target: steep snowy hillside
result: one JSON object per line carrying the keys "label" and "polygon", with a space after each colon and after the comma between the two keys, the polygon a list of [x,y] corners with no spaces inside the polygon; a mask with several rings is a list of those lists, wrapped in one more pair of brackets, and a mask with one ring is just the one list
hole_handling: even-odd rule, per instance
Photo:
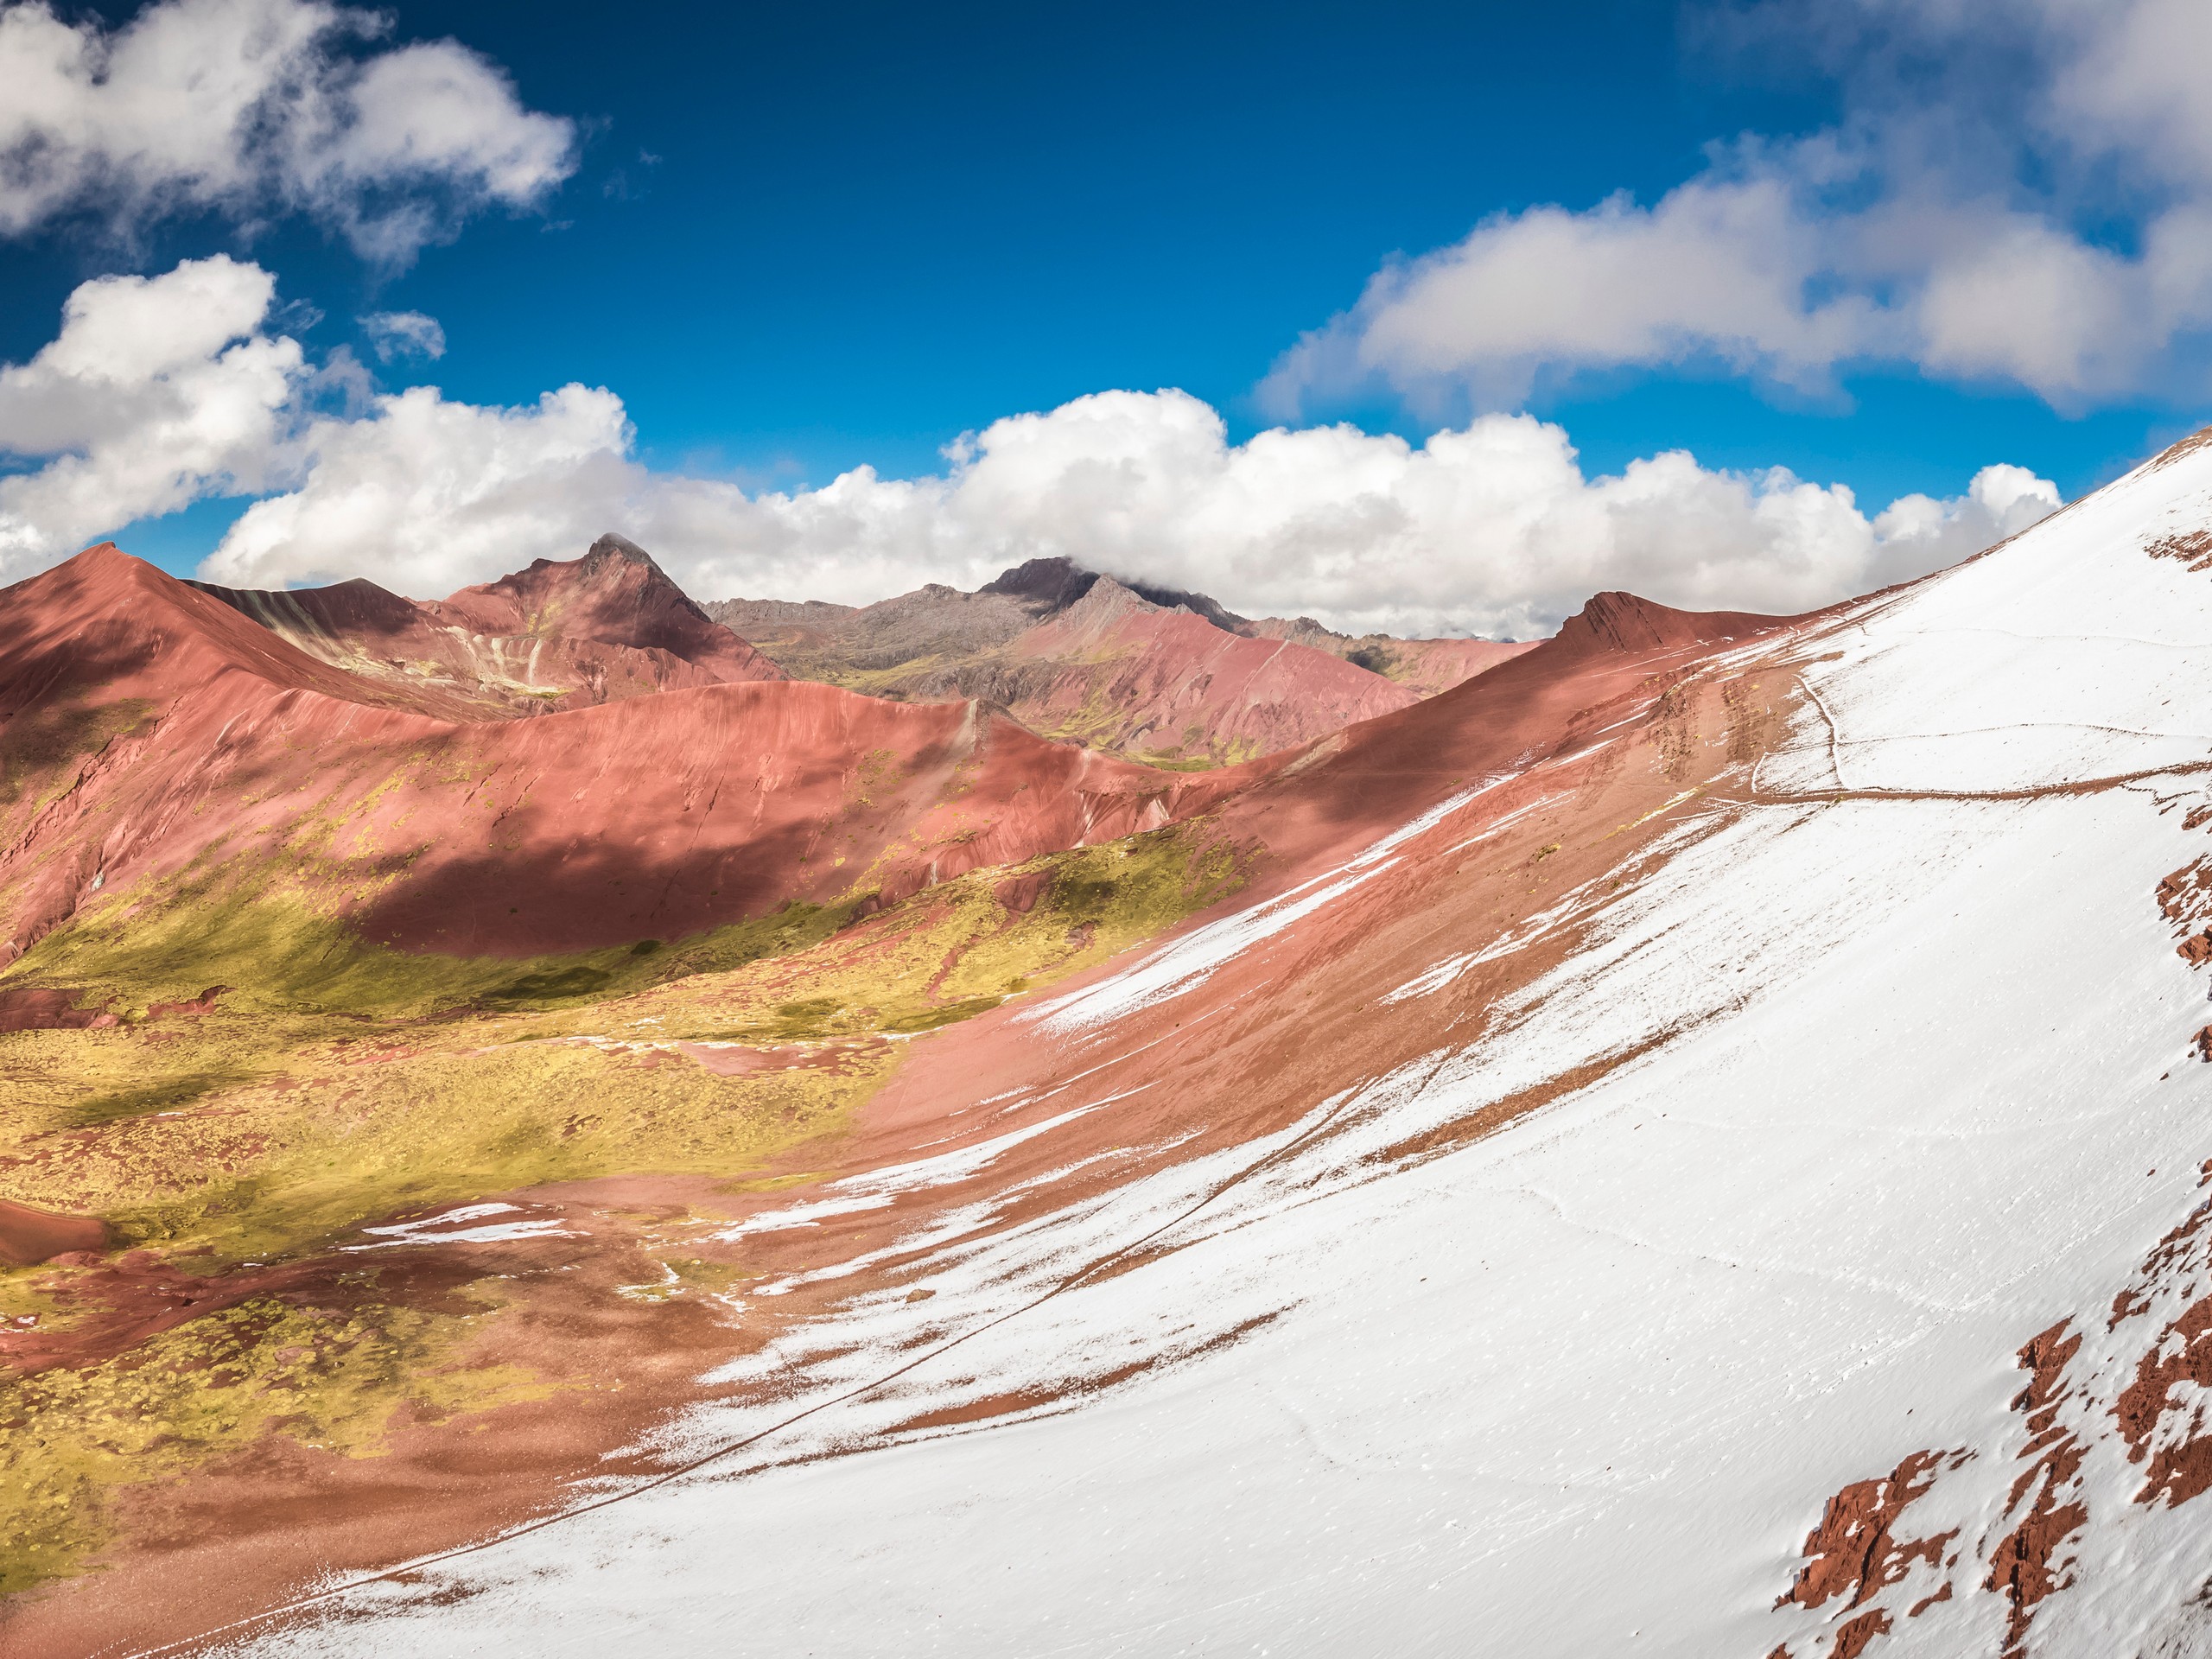
{"label": "steep snowy hillside", "polygon": [[2212,449],[2192,442],[1958,570],[1780,630],[1718,619],[1611,654],[1563,640],[1313,753],[1223,809],[1227,825],[1291,824],[1251,902],[1155,950],[919,1044],[833,1168],[756,1196],[711,1235],[746,1255],[728,1300],[758,1343],[655,1442],[669,1469],[608,1476],[564,1516],[365,1584],[333,1586],[229,1637],[253,1655],[654,1653],[1759,1655],[2191,1655],[2212,1652],[2212,1206],[2205,965],[2212,950]]}

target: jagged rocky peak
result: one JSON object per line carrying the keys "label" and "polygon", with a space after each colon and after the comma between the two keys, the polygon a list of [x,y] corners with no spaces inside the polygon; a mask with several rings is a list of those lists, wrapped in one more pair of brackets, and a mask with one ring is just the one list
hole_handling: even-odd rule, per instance
{"label": "jagged rocky peak", "polygon": [[1065,609],[1085,596],[1099,576],[1063,556],[1033,558],[1010,569],[977,591],[985,594],[999,594],[1032,602],[1039,615]]}

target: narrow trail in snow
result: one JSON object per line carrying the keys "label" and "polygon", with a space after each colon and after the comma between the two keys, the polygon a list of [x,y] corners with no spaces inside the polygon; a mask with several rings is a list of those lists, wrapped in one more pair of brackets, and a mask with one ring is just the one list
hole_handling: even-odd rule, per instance
{"label": "narrow trail in snow", "polygon": [[2198,776],[2212,772],[2212,760],[2150,768],[2064,783],[1987,791],[1866,788],[1794,791],[1706,789],[1705,798],[1716,804],[1747,806],[1820,804],[1861,801],[2013,802],[2095,794],[2158,778]]}

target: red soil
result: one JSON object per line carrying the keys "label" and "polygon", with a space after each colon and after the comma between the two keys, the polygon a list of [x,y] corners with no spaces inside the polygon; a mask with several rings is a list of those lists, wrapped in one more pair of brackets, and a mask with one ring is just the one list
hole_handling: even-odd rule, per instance
{"label": "red soil", "polygon": [[12,626],[0,647],[0,745],[42,722],[107,719],[122,728],[41,776],[51,804],[1,803],[0,961],[13,957],[81,906],[207,859],[247,869],[308,830],[326,835],[307,880],[371,939],[410,949],[514,957],[686,935],[798,901],[877,888],[887,901],[968,870],[1152,829],[1205,810],[1253,773],[1166,774],[1043,741],[986,705],[899,705],[816,683],[753,680],[625,700],[529,721],[444,722],[417,713],[402,693],[317,661],[219,601],[105,545],[4,592]]}
{"label": "red soil", "polygon": [[0,1033],[48,1029],[80,1029],[111,1027],[120,1022],[117,1014],[98,1007],[80,1007],[74,1005],[78,993],[67,990],[26,988],[0,990]]}
{"label": "red soil", "polygon": [[13,1268],[34,1265],[73,1251],[104,1251],[111,1242],[106,1224],[98,1217],[55,1214],[0,1198],[0,1262]]}

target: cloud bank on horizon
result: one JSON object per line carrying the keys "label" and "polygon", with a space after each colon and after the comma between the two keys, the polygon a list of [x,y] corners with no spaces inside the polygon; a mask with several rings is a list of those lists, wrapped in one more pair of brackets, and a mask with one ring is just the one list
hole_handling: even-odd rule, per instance
{"label": "cloud bank on horizon", "polygon": [[[1379,271],[1355,306],[1287,353],[1262,390],[1287,414],[1378,382],[1419,405],[1474,411],[1418,446],[1344,425],[1284,426],[1233,445],[1217,411],[1180,391],[1106,391],[997,422],[949,447],[941,473],[900,480],[861,467],[818,489],[750,494],[727,481],[647,468],[618,395],[571,383],[518,407],[467,404],[427,385],[385,395],[342,349],[320,362],[270,324],[275,277],[226,255],[79,286],[52,342],[0,381],[0,578],[23,575],[127,524],[212,498],[256,497],[202,568],[224,582],[283,586],[359,575],[435,595],[620,529],[651,547],[694,593],[869,601],[935,580],[969,587],[1020,559],[1058,552],[1120,575],[1208,591],[1248,613],[1309,613],[1341,628],[1528,635],[1546,632],[1595,588],[1624,586],[1677,606],[1800,610],[1951,563],[2057,507],[2056,486],[2019,467],[1986,466],[1946,500],[1910,495],[1868,514],[1844,486],[1707,468],[1678,450],[1588,478],[1564,429],[1513,410],[1546,376],[1713,362],[1764,384],[1821,393],[1854,364],[1910,362],[1933,378],[2024,386],[2063,409],[2204,378],[2212,337],[2212,118],[2187,73],[2212,50],[2212,16],[2179,0],[1996,0],[1980,7],[1857,0],[1839,6],[1759,5],[1707,14],[1712,37],[1745,53],[1783,42],[1845,86],[1846,118],[1809,137],[1737,138],[1659,202],[1539,207],[1486,220],[1459,243]],[[308,216],[394,268],[478,210],[537,205],[575,168],[574,124],[524,109],[500,69],[454,41],[379,47],[381,19],[308,0],[161,0],[113,32],[20,1],[0,6],[0,81],[23,92],[0,111],[0,234],[86,219],[112,232],[162,213]],[[435,359],[447,343],[435,318],[397,310],[362,320],[379,361]],[[2089,238],[2075,223],[2120,202],[2135,218],[2126,251]]]}
{"label": "cloud bank on horizon", "polygon": [[569,384],[521,408],[467,404],[427,386],[366,398],[358,410],[315,412],[334,378],[290,338],[264,331],[276,283],[260,267],[219,255],[157,276],[98,278],[71,296],[59,336],[28,363],[0,370],[0,446],[53,458],[0,482],[0,553],[15,570],[52,561],[119,522],[162,513],[202,497],[259,493],[202,569],[226,585],[275,587],[370,575],[402,591],[435,596],[541,557],[574,557],[599,531],[618,526],[651,548],[690,590],[706,596],[781,594],[864,601],[938,579],[971,587],[1026,557],[1059,553],[1122,575],[1211,591],[1257,613],[1307,613],[1351,630],[1543,633],[1595,589],[1625,586],[1679,606],[1798,610],[1953,563],[2056,508],[2056,487],[2018,467],[1986,467],[1955,499],[1905,497],[1869,520],[1844,486],[1707,470],[1681,451],[1637,462],[1618,477],[1586,479],[1563,429],[1525,416],[1491,415],[1416,446],[1343,425],[1268,431],[1233,445],[1217,411],[1182,391],[1106,392],[999,422],[950,448],[943,474],[890,480],[863,467],[817,490],[751,495],[728,482],[655,472],[638,462],[624,405],[612,391]]}

